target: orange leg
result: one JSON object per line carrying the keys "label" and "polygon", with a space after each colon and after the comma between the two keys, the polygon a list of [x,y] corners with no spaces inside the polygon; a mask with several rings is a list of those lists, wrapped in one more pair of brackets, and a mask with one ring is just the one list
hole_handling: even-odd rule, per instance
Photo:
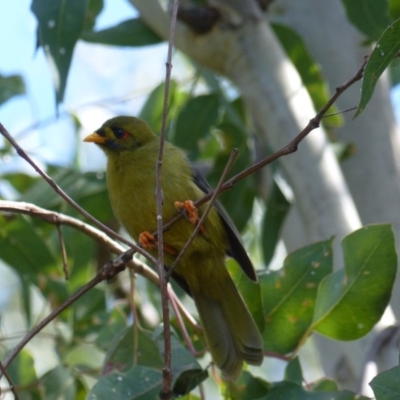
{"label": "orange leg", "polygon": [[[188,219],[193,225],[197,225],[200,219],[199,216],[197,208],[196,208],[191,200],[187,200],[183,202],[175,201],[174,205],[177,210],[181,211],[185,210]],[[201,226],[199,230],[200,234],[204,234],[205,230],[203,226]]]}
{"label": "orange leg", "polygon": [[[141,246],[146,249],[147,248],[152,248],[157,249],[157,242],[153,235],[149,232],[147,231],[143,231],[145,232],[140,233],[138,240]],[[171,255],[177,255],[177,250],[167,244],[163,243],[163,248],[165,252],[170,254]]]}

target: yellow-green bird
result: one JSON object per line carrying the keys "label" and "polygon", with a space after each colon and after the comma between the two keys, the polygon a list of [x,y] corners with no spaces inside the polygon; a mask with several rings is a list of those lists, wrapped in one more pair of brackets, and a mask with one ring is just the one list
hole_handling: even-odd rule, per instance
{"label": "yellow-green bird", "polygon": [[[174,270],[172,276],[194,299],[213,360],[227,379],[237,379],[242,369],[243,362],[254,365],[261,365],[263,358],[263,344],[260,332],[231,278],[225,266],[225,256],[229,255],[235,259],[250,279],[257,280],[252,264],[244,248],[238,232],[222,207],[217,202],[212,208],[198,234]],[[157,227],[155,190],[156,184],[156,166],[159,149],[159,139],[144,121],[133,117],[122,116],[108,120],[97,131],[86,137],[83,141],[97,143],[107,156],[107,183],[111,204],[116,216],[135,240],[149,237],[144,232],[155,232]],[[198,171],[192,167],[180,149],[166,141],[164,151],[162,168],[163,220],[168,221],[177,213],[176,202],[196,201],[212,189]],[[182,218],[164,232],[164,260],[166,269],[170,266],[192,233],[195,226],[188,219]],[[154,244],[147,250],[156,256],[157,250]],[[200,214],[205,210],[205,205],[198,210]]]}

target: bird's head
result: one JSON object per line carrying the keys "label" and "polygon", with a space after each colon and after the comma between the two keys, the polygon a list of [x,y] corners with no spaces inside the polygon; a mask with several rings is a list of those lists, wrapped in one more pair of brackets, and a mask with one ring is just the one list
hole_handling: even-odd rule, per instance
{"label": "bird's head", "polygon": [[107,153],[121,152],[122,151],[128,150],[132,151],[157,138],[148,125],[143,121],[134,117],[124,116],[120,116],[108,120],[98,129],[83,140],[86,142],[93,142],[97,144]]}

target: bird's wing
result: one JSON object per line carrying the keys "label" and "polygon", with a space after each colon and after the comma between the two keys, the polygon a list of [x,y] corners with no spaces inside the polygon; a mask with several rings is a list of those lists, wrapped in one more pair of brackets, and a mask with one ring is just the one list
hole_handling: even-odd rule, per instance
{"label": "bird's wing", "polygon": [[[214,204],[220,216],[228,238],[229,247],[226,254],[233,257],[238,263],[247,276],[254,281],[257,281],[257,277],[252,263],[245,249],[240,235],[233,222],[221,204],[217,200]],[[193,166],[193,179],[197,186],[205,193],[209,193],[213,190],[203,175]]]}

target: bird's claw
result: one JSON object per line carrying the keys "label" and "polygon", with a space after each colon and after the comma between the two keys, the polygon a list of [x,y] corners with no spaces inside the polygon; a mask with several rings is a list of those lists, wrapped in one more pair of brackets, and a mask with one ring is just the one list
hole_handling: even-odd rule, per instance
{"label": "bird's claw", "polygon": [[[196,226],[199,222],[200,218],[197,209],[192,200],[187,200],[183,202],[175,201],[174,205],[176,209],[180,211],[186,211],[186,216],[190,223],[191,223]],[[204,226],[200,226],[199,230],[201,234],[204,234],[205,230],[204,231]]]}

